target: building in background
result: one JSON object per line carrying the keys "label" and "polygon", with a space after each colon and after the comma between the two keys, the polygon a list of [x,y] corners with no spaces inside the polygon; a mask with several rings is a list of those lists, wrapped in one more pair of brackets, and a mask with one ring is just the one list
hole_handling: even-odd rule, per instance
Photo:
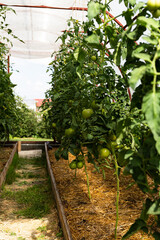
{"label": "building in background", "polygon": [[33,109],[34,111],[38,111],[41,106],[44,99],[23,99],[24,103],[28,106],[29,109]]}
{"label": "building in background", "polygon": [[36,110],[37,112],[40,108],[44,100],[45,99],[34,99],[36,103]]}

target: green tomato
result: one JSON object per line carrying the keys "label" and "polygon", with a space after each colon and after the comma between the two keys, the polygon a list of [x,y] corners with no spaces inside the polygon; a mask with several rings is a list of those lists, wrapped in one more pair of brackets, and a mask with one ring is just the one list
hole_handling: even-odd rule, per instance
{"label": "green tomato", "polygon": [[99,155],[101,159],[107,158],[110,154],[110,153],[109,149],[105,148],[102,148],[101,150],[100,148]]}
{"label": "green tomato", "polygon": [[154,18],[159,18],[160,16],[160,9],[156,9],[158,10],[155,10],[152,14]]}
{"label": "green tomato", "polygon": [[56,123],[52,123],[52,127],[55,128],[56,128]]}
{"label": "green tomato", "polygon": [[70,169],[76,169],[77,167],[76,161],[74,159],[69,165]]}
{"label": "green tomato", "polygon": [[148,0],[147,5],[148,9],[151,11],[156,10],[160,8],[160,1],[158,0]]}
{"label": "green tomato", "polygon": [[78,161],[80,162],[77,162],[77,168],[79,169],[83,168],[84,163],[82,161]]}
{"label": "green tomato", "polygon": [[65,130],[65,135],[70,137],[70,136],[74,135],[75,131],[73,128],[69,128]]}
{"label": "green tomato", "polygon": [[94,61],[96,61],[96,56],[92,55],[94,56],[91,56],[91,59]]}
{"label": "green tomato", "polygon": [[89,119],[93,113],[93,109],[84,109],[82,112],[82,117],[85,119]]}

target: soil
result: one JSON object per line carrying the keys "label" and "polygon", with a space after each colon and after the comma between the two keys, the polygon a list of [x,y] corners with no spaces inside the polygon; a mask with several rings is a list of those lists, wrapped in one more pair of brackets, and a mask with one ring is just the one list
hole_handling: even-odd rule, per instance
{"label": "soil", "polygon": [[[57,162],[54,156],[55,148],[49,151],[49,156],[52,168],[60,196],[63,204],[66,217],[69,225],[73,240],[114,240],[115,223],[116,219],[116,181],[114,171],[114,169],[105,168],[106,179],[103,178],[102,173],[96,172],[92,164],[87,164],[87,171],[89,179],[91,196],[91,200],[89,199],[85,173],[84,169],[78,169],[75,177],[75,170],[71,170],[68,165],[68,161],[61,159]],[[117,239],[121,239],[123,235],[127,232],[130,227],[140,215],[143,204],[145,198],[144,194],[140,191],[136,185],[129,187],[132,182],[131,176],[124,176],[121,173],[120,178],[120,193],[119,210],[118,235]],[[149,237],[142,232],[138,232],[129,238],[131,240],[154,240],[151,236]],[[69,157],[69,163],[76,157],[70,154]]]}
{"label": "soil", "polygon": [[[11,185],[5,185],[3,189],[0,193],[0,240],[34,240],[32,239],[39,240],[63,240],[62,234],[62,230],[61,230],[56,207],[54,200],[52,202],[50,208],[50,212],[43,217],[39,218],[29,218],[22,216],[16,215],[16,211],[21,209],[21,207],[16,201],[12,199],[8,199],[7,197],[2,198],[3,191],[8,191],[17,192],[33,186],[39,184],[43,184],[44,187],[47,182],[47,173],[46,168],[28,164],[24,167],[15,171],[21,177],[16,179]],[[38,176],[37,178],[32,177],[27,179],[25,175],[31,173]],[[48,198],[53,198],[52,193]]]}
{"label": "soil", "polygon": [[8,147],[0,147],[0,173],[1,173],[5,165],[8,160],[13,149],[14,148]]}

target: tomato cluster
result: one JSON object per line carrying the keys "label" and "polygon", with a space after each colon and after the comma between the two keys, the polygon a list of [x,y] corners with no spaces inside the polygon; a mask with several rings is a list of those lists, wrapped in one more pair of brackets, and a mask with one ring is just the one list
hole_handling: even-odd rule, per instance
{"label": "tomato cluster", "polygon": [[160,1],[158,0],[149,0],[147,1],[147,5],[148,9],[152,12],[154,18],[159,18],[160,16]]}

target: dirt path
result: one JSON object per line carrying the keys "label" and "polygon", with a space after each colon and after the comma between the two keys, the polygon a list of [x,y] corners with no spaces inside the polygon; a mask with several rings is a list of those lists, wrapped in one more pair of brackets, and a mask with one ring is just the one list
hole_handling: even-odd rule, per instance
{"label": "dirt path", "polygon": [[12,175],[16,174],[16,178],[12,182],[12,184],[6,184],[4,188],[0,194],[0,240],[29,240],[33,239],[42,240],[63,240],[61,229],[59,223],[57,212],[53,198],[44,162],[42,159],[19,159],[17,165],[15,173],[11,172],[7,179],[10,179]]}

